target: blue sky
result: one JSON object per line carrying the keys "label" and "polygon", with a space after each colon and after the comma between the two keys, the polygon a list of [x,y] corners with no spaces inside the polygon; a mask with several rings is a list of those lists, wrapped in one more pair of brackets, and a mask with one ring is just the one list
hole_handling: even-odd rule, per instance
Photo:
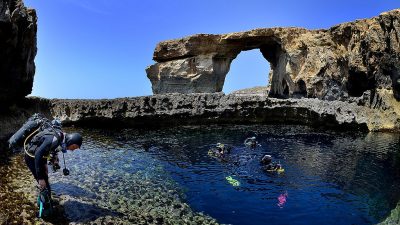
{"label": "blue sky", "polygon": [[[211,33],[218,34],[248,30],[256,28],[284,26],[297,26],[311,29],[328,28],[336,24],[376,16],[382,12],[400,7],[400,0],[347,0],[325,1],[309,0],[303,1],[229,0],[204,0],[200,1],[178,0],[145,0],[141,1],[133,0],[25,0],[25,5],[37,9],[38,18],[38,53],[36,57],[36,72],[32,95],[50,98],[108,98],[152,95],[151,86],[144,69],[154,63],[152,56],[156,44],[161,41],[178,38],[198,33]],[[224,91],[228,93],[234,90],[267,84],[269,65],[258,50],[243,52],[233,61],[225,82]]]}

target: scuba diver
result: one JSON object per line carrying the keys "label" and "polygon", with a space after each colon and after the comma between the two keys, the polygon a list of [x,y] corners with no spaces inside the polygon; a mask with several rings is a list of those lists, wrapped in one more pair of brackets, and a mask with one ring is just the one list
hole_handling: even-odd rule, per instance
{"label": "scuba diver", "polygon": [[261,160],[261,164],[263,165],[263,169],[268,172],[276,172],[280,173],[285,171],[280,163],[272,162],[272,156],[267,154],[266,156],[265,154]]}
{"label": "scuba diver", "polygon": [[[51,188],[49,182],[47,162],[49,160],[54,172],[60,168],[57,154],[61,150],[64,158],[64,153],[68,150],[73,151],[80,148],[82,144],[82,136],[78,133],[73,133],[67,134],[61,130],[61,123],[57,120],[51,121],[39,114],[34,114],[9,140],[10,148],[15,148],[23,139],[23,148],[25,152],[25,161],[27,166],[33,175],[38,184],[40,192],[38,197],[39,213],[38,217],[49,216],[52,210],[51,197]],[[69,175],[69,170],[66,168],[64,159],[64,164],[63,175]]]}
{"label": "scuba diver", "polygon": [[244,142],[245,146],[253,149],[257,147],[257,145],[259,145],[257,141],[255,136],[252,137],[248,138],[246,138],[246,140]]}
{"label": "scuba diver", "polygon": [[219,158],[222,158],[228,154],[229,154],[232,148],[233,147],[224,144],[218,143],[217,143],[215,147],[211,148],[208,152],[208,155]]}

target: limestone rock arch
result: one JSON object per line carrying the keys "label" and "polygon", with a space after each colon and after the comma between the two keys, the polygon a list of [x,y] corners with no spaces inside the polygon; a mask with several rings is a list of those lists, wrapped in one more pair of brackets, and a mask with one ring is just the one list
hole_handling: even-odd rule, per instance
{"label": "limestone rock arch", "polygon": [[264,57],[270,64],[270,88],[269,97],[314,97],[327,100],[343,99],[349,97],[360,97],[365,91],[380,88],[384,88],[392,91],[396,99],[400,100],[400,41],[400,10],[396,9],[382,14],[376,17],[338,25],[329,29],[311,30],[300,28],[267,28],[220,35],[204,34],[198,34],[180,39],[165,41],[158,44],[154,52],[153,58],[157,63],[146,68],[146,73],[152,84],[153,94],[174,93],[210,93],[222,91],[226,75],[229,71],[231,63],[241,51],[259,49]]}

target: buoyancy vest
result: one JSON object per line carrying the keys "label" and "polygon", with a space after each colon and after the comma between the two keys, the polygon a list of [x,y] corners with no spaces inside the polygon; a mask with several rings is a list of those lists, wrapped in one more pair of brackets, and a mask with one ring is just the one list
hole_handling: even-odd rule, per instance
{"label": "buoyancy vest", "polygon": [[[61,145],[62,141],[62,136],[61,130],[57,130],[54,128],[47,128],[34,135],[31,140],[28,140],[28,144],[26,146],[26,151],[29,156],[34,156],[38,147],[42,145],[46,138],[51,138],[52,141],[49,147],[50,148],[47,155],[44,157],[48,157],[49,153],[54,153],[56,150],[57,146]],[[53,140],[55,136],[56,138],[56,142],[55,144]]]}

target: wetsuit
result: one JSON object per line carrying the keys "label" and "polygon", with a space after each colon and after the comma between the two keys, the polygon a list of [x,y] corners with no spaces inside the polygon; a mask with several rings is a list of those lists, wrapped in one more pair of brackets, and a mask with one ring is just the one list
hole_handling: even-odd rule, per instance
{"label": "wetsuit", "polygon": [[62,132],[55,134],[54,132],[42,131],[35,135],[32,139],[28,144],[28,150],[31,155],[34,155],[34,158],[25,153],[25,161],[28,167],[37,181],[41,180],[41,179],[45,180],[48,191],[51,192],[51,189],[49,183],[47,171],[47,158],[51,153],[55,153],[58,146],[60,146],[62,140],[64,136]]}

